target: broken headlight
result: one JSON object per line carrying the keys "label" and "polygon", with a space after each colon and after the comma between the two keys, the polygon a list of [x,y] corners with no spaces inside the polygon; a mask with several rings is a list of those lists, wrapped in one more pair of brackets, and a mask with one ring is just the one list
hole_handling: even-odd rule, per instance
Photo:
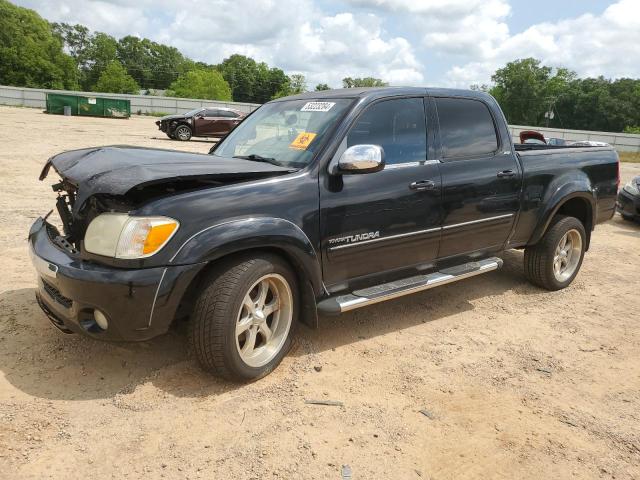
{"label": "broken headlight", "polygon": [[148,257],[162,249],[175,233],[180,225],[178,221],[168,217],[136,217],[121,213],[104,213],[93,219],[86,230],[84,244],[86,251],[94,254],[124,259],[134,259]]}

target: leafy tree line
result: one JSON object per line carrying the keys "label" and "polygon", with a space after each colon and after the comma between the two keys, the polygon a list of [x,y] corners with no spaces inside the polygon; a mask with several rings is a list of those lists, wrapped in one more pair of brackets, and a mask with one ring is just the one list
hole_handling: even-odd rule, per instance
{"label": "leafy tree line", "polygon": [[529,58],[507,63],[505,67],[498,69],[492,77],[493,86],[472,86],[490,92],[500,104],[510,124],[618,132],[626,131],[632,133],[640,132],[640,79],[623,78],[612,81],[603,77],[593,78],[578,78],[576,73],[564,68],[555,69],[541,64],[539,60]]}
{"label": "leafy tree line", "polygon": [[[16,6],[5,0],[0,0],[0,83],[18,86],[117,93],[137,93],[141,90],[166,90],[166,94],[172,96],[263,103],[272,99],[307,91],[307,83],[303,74],[286,75],[284,71],[242,55],[233,55],[217,65],[196,62],[183,55],[178,49],[143,38],[128,36],[118,39],[102,32],[93,32],[83,25],[60,23],[49,23],[32,10]],[[343,80],[344,88],[387,85],[382,80],[373,78],[347,78]],[[317,84],[316,91],[329,89],[328,84]]]}
{"label": "leafy tree line", "polygon": [[[272,99],[308,91],[305,75],[297,74],[286,75],[284,71],[242,55],[232,55],[216,65],[193,61],[175,48],[145,39],[129,36],[118,39],[101,32],[93,32],[84,26],[61,23],[49,23],[32,10],[16,6],[6,0],[0,0],[0,84],[30,87],[120,93],[137,93],[141,90],[164,90],[171,96],[263,103]],[[640,132],[640,79],[577,78],[576,73],[565,68],[551,68],[532,57],[507,63],[492,76],[492,86],[471,86],[490,92],[499,102],[510,124],[635,133]],[[383,80],[371,77],[360,78],[344,77],[343,88],[387,86]],[[325,82],[315,85],[316,92],[330,88]]]}

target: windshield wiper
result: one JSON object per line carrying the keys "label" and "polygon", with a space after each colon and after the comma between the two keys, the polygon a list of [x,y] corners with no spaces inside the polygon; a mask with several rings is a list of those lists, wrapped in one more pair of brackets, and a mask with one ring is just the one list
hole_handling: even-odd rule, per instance
{"label": "windshield wiper", "polygon": [[281,166],[276,160],[275,158],[268,157],[264,157],[260,155],[255,154],[252,154],[248,155],[239,155],[232,157],[235,158],[242,159],[261,162],[268,163],[273,164],[271,165]]}

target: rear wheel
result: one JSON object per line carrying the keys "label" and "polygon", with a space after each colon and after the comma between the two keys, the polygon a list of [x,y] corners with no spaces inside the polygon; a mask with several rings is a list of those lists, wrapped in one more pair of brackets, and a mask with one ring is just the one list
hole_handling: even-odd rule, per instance
{"label": "rear wheel", "polygon": [[297,319],[297,288],[294,274],[283,260],[273,255],[261,255],[223,264],[205,280],[203,289],[196,303],[190,326],[190,342],[195,356],[204,369],[228,379],[236,381],[248,381],[257,379],[269,373],[279,364],[290,348],[293,328]]}
{"label": "rear wheel", "polygon": [[190,127],[186,125],[180,125],[175,129],[174,133],[174,137],[179,140],[182,141],[189,141],[192,136],[192,131]]}
{"label": "rear wheel", "polygon": [[583,224],[575,217],[559,216],[554,219],[538,244],[526,248],[524,258],[525,274],[530,282],[545,289],[554,291],[567,287],[574,279],[578,273],[582,263],[586,246],[586,235]]}

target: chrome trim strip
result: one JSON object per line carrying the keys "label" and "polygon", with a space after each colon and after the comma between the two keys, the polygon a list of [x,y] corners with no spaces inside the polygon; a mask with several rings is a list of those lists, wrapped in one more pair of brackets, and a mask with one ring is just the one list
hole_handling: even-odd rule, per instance
{"label": "chrome trim strip", "polygon": [[375,243],[387,240],[390,240],[402,238],[444,230],[491,221],[512,217],[513,213],[497,216],[466,222],[428,229],[401,234],[389,236],[347,244],[334,246],[328,248],[329,252],[347,248]]}
{"label": "chrome trim strip", "polygon": [[149,319],[148,328],[151,326],[152,319],[155,307],[155,306],[159,292],[161,286],[166,273],[168,269],[166,266],[163,271],[155,293],[151,308]]}
{"label": "chrome trim strip", "polygon": [[377,303],[393,299],[410,294],[422,291],[471,277],[501,268],[503,263],[502,259],[494,257],[478,262],[482,264],[479,269],[458,275],[445,274],[438,272],[425,276],[427,282],[403,290],[373,298],[361,297],[351,294],[345,295],[336,299],[340,306],[341,313]]}
{"label": "chrome trim strip", "polygon": [[377,239],[366,240],[354,243],[340,245],[329,247],[328,250],[329,252],[337,250],[379,242],[381,241],[390,240],[409,237],[412,236],[429,233],[440,231],[442,229],[439,227],[417,231],[400,234],[390,236],[375,238]]}
{"label": "chrome trim strip", "polygon": [[487,218],[464,222],[456,224],[446,225],[441,228],[444,230],[460,227],[470,225],[487,222],[512,217],[515,213],[511,213]]}
{"label": "chrome trim strip", "polygon": [[402,168],[415,166],[419,166],[437,164],[441,163],[441,161],[436,159],[436,160],[417,161],[413,162],[409,162],[394,164],[385,165],[385,170]]}

